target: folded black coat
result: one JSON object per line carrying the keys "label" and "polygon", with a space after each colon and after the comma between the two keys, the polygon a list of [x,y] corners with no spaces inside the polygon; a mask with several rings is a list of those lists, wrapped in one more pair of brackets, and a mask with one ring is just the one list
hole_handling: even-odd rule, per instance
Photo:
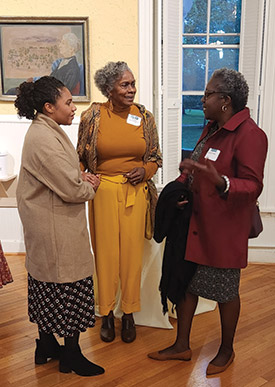
{"label": "folded black coat", "polygon": [[[157,204],[155,218],[155,223],[154,238],[156,242],[161,243],[166,236],[166,240],[163,258],[162,269],[162,274],[159,289],[161,293],[161,299],[164,314],[168,311],[167,298],[175,305],[184,298],[188,285],[194,274],[197,266],[195,263],[185,260],[185,251],[189,225],[192,209],[192,193],[187,189],[185,184],[177,181],[172,181],[165,186],[160,195]],[[189,201],[182,209],[177,206],[177,202],[183,198]]]}

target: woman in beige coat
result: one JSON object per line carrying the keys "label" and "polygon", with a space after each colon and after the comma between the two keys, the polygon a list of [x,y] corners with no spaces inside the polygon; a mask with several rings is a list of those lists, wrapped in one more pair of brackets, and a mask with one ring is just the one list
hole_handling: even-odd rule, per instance
{"label": "woman in beige coat", "polygon": [[[71,125],[76,108],[72,101],[71,93],[61,82],[52,77],[43,77],[35,82],[25,82],[20,85],[15,103],[19,115],[33,120],[25,138],[22,154],[22,160],[17,191],[18,209],[23,226],[26,251],[26,266],[28,273],[28,309],[30,321],[38,324],[39,340],[36,339],[35,364],[45,364],[49,358],[60,359],[59,372],[69,372],[73,371],[82,376],[90,376],[103,373],[104,369],[88,361],[82,354],[78,343],[79,334],[95,324],[93,289],[93,259],[90,247],[85,214],[85,201],[93,198],[100,181],[98,176],[81,173],[76,152],[69,138],[59,125]],[[64,337],[65,346],[61,348],[53,334]]]}

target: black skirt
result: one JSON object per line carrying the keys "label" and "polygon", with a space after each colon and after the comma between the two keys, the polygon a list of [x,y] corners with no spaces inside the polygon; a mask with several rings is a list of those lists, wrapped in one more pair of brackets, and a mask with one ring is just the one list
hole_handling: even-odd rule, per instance
{"label": "black skirt", "polygon": [[230,301],[237,297],[239,293],[240,273],[240,269],[230,268],[219,268],[202,265],[197,265],[196,271],[190,283],[188,288],[188,292],[202,297],[222,303],[225,303]]}
{"label": "black skirt", "polygon": [[94,300],[94,293],[93,280],[92,276],[86,278],[72,283],[60,283],[42,282],[35,279],[28,273],[28,312],[30,321],[37,324],[40,331],[48,334],[55,333],[61,337],[68,337],[73,336],[75,332],[83,332],[89,327],[93,327],[95,323]]}

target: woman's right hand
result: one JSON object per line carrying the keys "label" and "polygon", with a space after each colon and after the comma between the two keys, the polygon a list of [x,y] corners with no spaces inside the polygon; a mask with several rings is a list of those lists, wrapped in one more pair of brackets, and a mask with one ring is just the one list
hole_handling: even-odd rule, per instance
{"label": "woman's right hand", "polygon": [[187,172],[193,174],[195,173],[195,171],[203,173],[208,179],[211,183],[215,185],[218,189],[222,191],[225,187],[225,182],[224,180],[218,172],[215,166],[214,162],[207,159],[204,160],[204,164],[198,162],[191,159],[184,159],[184,160],[180,165],[180,169],[185,171],[189,171]]}
{"label": "woman's right hand", "polygon": [[185,196],[181,195],[181,196],[177,202],[177,207],[180,209],[184,209],[184,207],[188,202],[187,198]]}
{"label": "woman's right hand", "polygon": [[88,173],[81,171],[82,180],[85,181],[89,182],[92,186],[95,192],[98,188],[100,184],[100,174],[91,174],[90,172],[86,172]]}

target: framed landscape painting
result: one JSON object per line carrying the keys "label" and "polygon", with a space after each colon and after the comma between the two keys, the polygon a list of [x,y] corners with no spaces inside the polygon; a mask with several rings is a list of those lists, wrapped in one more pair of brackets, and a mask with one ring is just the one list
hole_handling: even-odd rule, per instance
{"label": "framed landscape painting", "polygon": [[75,101],[83,102],[90,101],[89,51],[88,48],[88,18],[34,18],[36,17],[24,18],[8,17],[6,18],[0,17],[0,100],[14,100],[16,96],[18,86],[25,81],[34,81],[45,75],[51,75],[62,81],[67,88],[71,91]]}

